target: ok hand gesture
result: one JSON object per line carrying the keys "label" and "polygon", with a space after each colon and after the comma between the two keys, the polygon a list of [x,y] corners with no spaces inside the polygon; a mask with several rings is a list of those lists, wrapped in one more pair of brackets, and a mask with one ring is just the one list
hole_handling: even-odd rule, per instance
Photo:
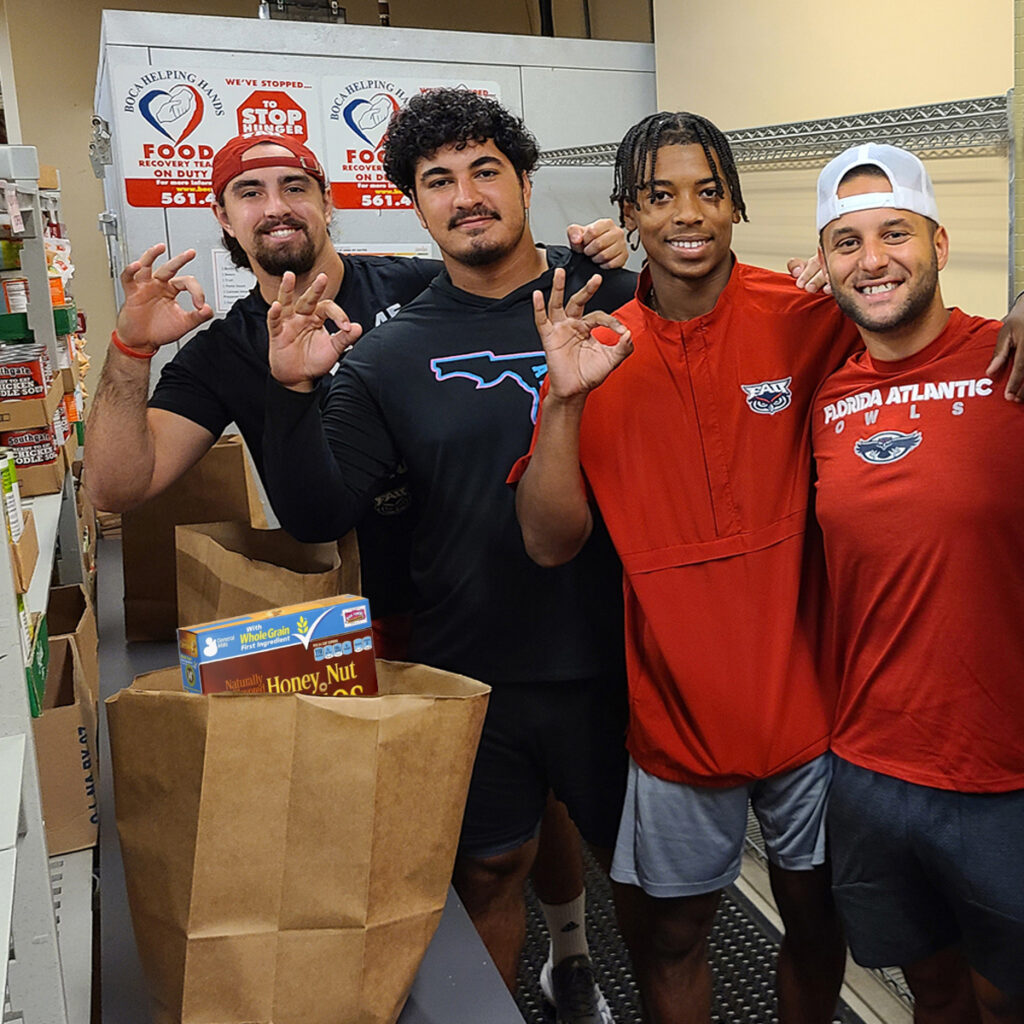
{"label": "ok hand gesture", "polygon": [[[583,309],[601,285],[601,275],[595,275],[564,304],[565,271],[560,268],[555,270],[550,300],[546,308],[541,291],[533,292],[534,319],[547,358],[549,394],[559,399],[568,399],[584,395],[601,384],[609,375],[634,349],[629,332],[622,324],[606,313],[597,311],[584,315]],[[608,327],[620,336],[614,345],[603,344],[592,336],[592,329],[598,326]]]}
{"label": "ok hand gesture", "polygon": [[[344,311],[332,300],[322,298],[328,282],[326,274],[320,274],[300,297],[295,295],[295,274],[287,271],[283,276],[277,298],[268,311],[269,356],[271,372],[275,379],[294,390],[309,391],[315,380],[330,371],[342,353],[355,343],[362,332],[361,326],[350,322]],[[324,325],[329,318],[338,328],[333,334]]]}
{"label": "ok hand gesture", "polygon": [[[117,316],[116,329],[119,338],[126,347],[151,352],[163,345],[174,342],[213,316],[212,308],[206,303],[203,290],[194,276],[178,276],[178,272],[196,256],[195,250],[187,250],[154,269],[155,259],[166,250],[166,245],[158,244],[147,249],[139,259],[126,266],[120,277],[126,298]],[[177,302],[178,295],[186,291],[192,299],[193,309],[188,311]]]}

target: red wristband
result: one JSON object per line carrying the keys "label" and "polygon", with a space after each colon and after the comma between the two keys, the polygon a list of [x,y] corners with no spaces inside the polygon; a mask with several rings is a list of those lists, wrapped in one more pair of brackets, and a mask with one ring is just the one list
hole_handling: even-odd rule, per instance
{"label": "red wristband", "polygon": [[145,351],[128,347],[122,342],[115,329],[111,335],[111,341],[114,346],[125,355],[136,359],[149,360],[153,358],[158,350],[154,348],[152,351]]}

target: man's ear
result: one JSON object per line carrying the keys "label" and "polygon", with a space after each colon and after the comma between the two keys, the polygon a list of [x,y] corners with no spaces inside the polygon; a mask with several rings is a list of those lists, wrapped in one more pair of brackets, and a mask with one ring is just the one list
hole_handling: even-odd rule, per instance
{"label": "man's ear", "polygon": [[331,224],[335,209],[333,205],[333,198],[330,185],[323,191],[325,219],[328,226]]}
{"label": "man's ear", "polygon": [[817,249],[817,254],[822,274],[823,274],[827,283],[831,284],[826,258],[820,243]]}
{"label": "man's ear", "polygon": [[949,252],[949,238],[945,227],[940,225],[936,229],[933,241],[935,247],[938,269],[941,271],[945,266],[948,260]]}
{"label": "man's ear", "polygon": [[231,237],[235,237],[235,233],[231,227],[225,208],[221,203],[215,201],[211,207],[216,218],[222,229]]}
{"label": "man's ear", "polygon": [[426,220],[421,211],[416,198],[415,192],[410,196],[412,203],[414,212],[415,212],[421,226],[425,230],[429,229]]}
{"label": "man's ear", "polygon": [[523,198],[523,204],[525,209],[529,209],[532,193],[532,183],[527,172],[522,172],[521,178]]}
{"label": "man's ear", "polygon": [[635,207],[633,203],[629,201],[623,201],[621,205],[621,209],[623,220],[627,233],[639,229],[635,217]]}

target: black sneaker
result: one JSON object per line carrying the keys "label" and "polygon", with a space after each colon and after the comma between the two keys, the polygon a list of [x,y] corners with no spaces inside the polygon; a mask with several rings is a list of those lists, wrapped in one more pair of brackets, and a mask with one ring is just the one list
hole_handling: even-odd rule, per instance
{"label": "black sneaker", "polygon": [[[614,1020],[606,1001],[597,984],[596,975],[592,962],[588,956],[579,955],[565,958],[551,969],[549,960],[545,963],[542,973],[541,984],[545,994],[555,1006],[557,1024],[614,1024]],[[550,991],[544,983],[550,981]]]}

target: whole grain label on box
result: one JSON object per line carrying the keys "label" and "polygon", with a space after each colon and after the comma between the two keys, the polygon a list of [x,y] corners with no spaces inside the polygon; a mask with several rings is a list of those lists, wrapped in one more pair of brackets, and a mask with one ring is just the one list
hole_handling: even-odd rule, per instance
{"label": "whole grain label on box", "polygon": [[237,692],[241,693],[302,694],[314,696],[358,696],[378,693],[369,606],[365,598],[349,595],[341,596],[178,629],[179,653],[184,688],[191,693]]}

